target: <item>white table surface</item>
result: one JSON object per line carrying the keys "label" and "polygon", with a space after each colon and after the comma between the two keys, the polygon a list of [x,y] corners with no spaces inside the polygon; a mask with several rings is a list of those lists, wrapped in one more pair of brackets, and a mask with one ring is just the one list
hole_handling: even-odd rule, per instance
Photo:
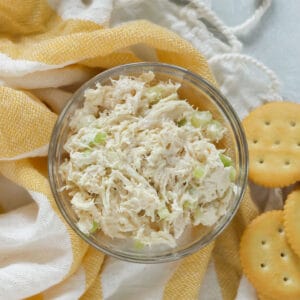
{"label": "white table surface", "polygon": [[[282,95],[285,99],[300,102],[300,0],[273,0],[272,4],[256,28],[246,36],[241,39],[244,45],[243,52],[256,58],[275,71],[282,83]],[[232,26],[239,24],[252,14],[259,1],[257,0],[211,0],[213,9],[226,24]]]}

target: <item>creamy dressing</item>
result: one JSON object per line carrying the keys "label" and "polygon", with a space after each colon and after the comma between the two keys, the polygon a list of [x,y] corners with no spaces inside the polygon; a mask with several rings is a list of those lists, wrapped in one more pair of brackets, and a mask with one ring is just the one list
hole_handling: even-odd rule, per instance
{"label": "creamy dressing", "polygon": [[86,235],[101,229],[110,238],[133,239],[140,245],[166,244],[172,247],[176,247],[176,241],[182,234],[187,226],[198,225],[212,226],[226,213],[229,202],[232,198],[235,188],[233,181],[235,174],[230,158],[224,155],[224,150],[217,149],[214,143],[221,140],[226,130],[218,121],[214,120],[209,112],[198,112],[187,102],[180,99],[177,91],[180,85],[172,82],[160,82],[150,86],[155,76],[151,71],[138,77],[121,76],[118,80],[112,80],[110,85],[102,86],[98,84],[95,89],[86,89],[84,106],[76,111],[70,123],[71,134],[64,147],[69,156],[60,167],[60,173],[65,184],[64,188],[70,196],[73,209],[78,217],[77,227]]}

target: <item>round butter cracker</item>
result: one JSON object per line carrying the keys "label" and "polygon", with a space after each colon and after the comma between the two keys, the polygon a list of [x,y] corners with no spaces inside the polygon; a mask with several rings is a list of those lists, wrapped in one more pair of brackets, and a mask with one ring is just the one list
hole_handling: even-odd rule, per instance
{"label": "round butter cracker", "polygon": [[243,270],[246,276],[257,290],[258,294],[268,299],[279,299],[300,300],[300,260],[292,250],[287,241],[283,223],[283,211],[279,210],[265,213],[259,216],[248,225],[242,236],[240,247],[240,257]]}
{"label": "round butter cracker", "polygon": [[284,209],[284,226],[286,233],[289,244],[290,243],[291,247],[298,256],[300,257],[300,188],[298,188],[292,192],[288,197],[285,204]]}
{"label": "round butter cracker", "polygon": [[247,139],[249,151],[249,177],[253,182],[266,187],[280,187],[287,186],[294,183],[300,179],[300,104],[285,101],[281,102],[271,102],[259,107],[254,110],[243,120],[243,124]]}

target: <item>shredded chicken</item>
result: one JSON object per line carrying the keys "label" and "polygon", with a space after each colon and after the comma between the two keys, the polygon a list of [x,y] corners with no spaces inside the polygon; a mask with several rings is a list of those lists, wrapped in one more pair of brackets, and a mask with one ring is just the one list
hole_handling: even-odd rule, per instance
{"label": "shredded chicken", "polygon": [[111,80],[111,85],[102,86],[98,84],[95,89],[86,89],[84,106],[76,111],[70,123],[71,134],[64,147],[69,156],[60,167],[60,173],[65,184],[64,188],[71,197],[72,206],[78,217],[77,227],[86,235],[101,229],[110,238],[131,239],[143,245],[167,244],[171,247],[176,247],[176,241],[183,233],[187,226],[203,225],[208,226],[214,225],[226,212],[235,190],[234,178],[235,172],[229,157],[224,154],[224,150],[217,149],[214,143],[222,139],[225,129],[218,121],[214,120],[209,112],[198,112],[187,102],[179,98],[177,91],[180,85],[171,81],[152,84],[155,77],[151,71],[138,77],[121,76],[118,80]]}

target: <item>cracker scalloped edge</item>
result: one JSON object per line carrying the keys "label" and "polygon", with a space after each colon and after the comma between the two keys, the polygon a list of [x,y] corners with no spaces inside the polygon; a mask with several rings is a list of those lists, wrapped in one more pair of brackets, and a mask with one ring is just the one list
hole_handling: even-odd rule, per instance
{"label": "cracker scalloped edge", "polygon": [[[295,202],[299,201],[299,205],[300,203],[300,187],[297,187],[296,189],[292,191],[292,193],[288,195],[284,208],[283,212],[284,226],[285,229],[288,242],[293,251],[300,257],[300,230],[298,233],[296,227],[295,229],[293,225],[291,225],[291,220],[290,215],[294,210],[294,208]],[[298,241],[296,238],[293,237],[298,237]],[[297,195],[298,197],[299,199],[297,199]],[[300,222],[300,218],[299,221],[297,222]]]}

